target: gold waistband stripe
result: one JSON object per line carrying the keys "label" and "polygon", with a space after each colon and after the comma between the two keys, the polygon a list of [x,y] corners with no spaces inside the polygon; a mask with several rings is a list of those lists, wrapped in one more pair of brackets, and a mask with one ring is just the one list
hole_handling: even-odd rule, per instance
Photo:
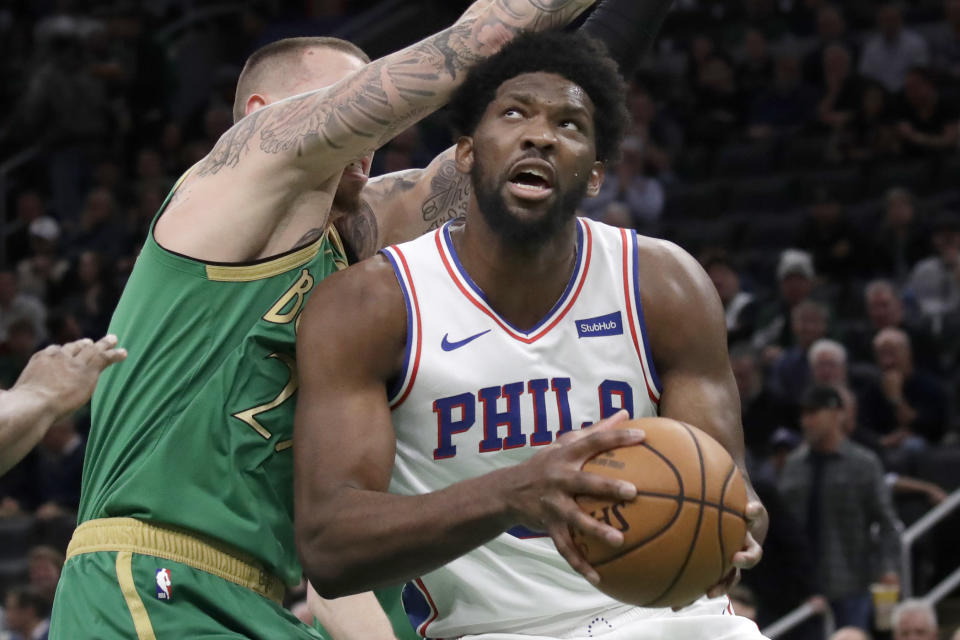
{"label": "gold waistband stripe", "polygon": [[209,541],[200,539],[184,531],[131,518],[105,518],[85,522],[75,530],[67,550],[67,558],[82,554],[100,552],[126,552],[157,557],[181,563],[216,576],[249,589],[278,603],[282,603],[286,587],[278,577],[268,572],[257,562],[236,551],[223,548]]}

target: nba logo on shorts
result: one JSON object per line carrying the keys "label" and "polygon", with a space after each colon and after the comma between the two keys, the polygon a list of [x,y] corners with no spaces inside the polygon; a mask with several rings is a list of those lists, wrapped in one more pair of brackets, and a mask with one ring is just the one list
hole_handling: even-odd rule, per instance
{"label": "nba logo on shorts", "polygon": [[172,580],[170,570],[165,568],[161,568],[156,570],[156,595],[158,600],[172,600]]}

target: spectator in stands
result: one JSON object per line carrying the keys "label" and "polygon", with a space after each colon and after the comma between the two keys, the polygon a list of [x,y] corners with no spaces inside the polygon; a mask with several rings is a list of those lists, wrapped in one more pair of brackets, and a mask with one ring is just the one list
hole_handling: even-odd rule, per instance
{"label": "spectator in stands", "polygon": [[6,263],[12,265],[27,257],[30,248],[29,237],[29,227],[36,220],[44,216],[46,208],[43,197],[39,191],[32,189],[27,189],[19,194],[16,198],[14,219],[7,222],[4,232],[5,238]]}
{"label": "spectator in stands", "polygon": [[11,271],[0,271],[0,340],[5,340],[10,326],[18,320],[26,320],[32,323],[38,340],[43,340],[46,336],[45,324],[46,316],[46,310],[42,302],[32,295],[20,292],[16,274]]}
{"label": "spectator in stands", "polygon": [[936,373],[941,370],[940,355],[940,346],[932,333],[921,324],[909,322],[905,316],[903,304],[893,283],[887,280],[878,279],[868,283],[864,290],[864,298],[866,310],[866,322],[851,327],[843,338],[854,361],[867,363],[873,359],[873,341],[879,331],[888,328],[897,328],[902,330],[909,336],[915,360],[920,368]]}
{"label": "spectator in stands", "polygon": [[932,223],[932,244],[935,249],[936,254],[922,260],[913,267],[907,286],[907,294],[911,296],[921,315],[930,325],[935,334],[940,334],[946,322],[960,311],[960,220],[955,214],[942,213]]}
{"label": "spectator in stands", "polygon": [[44,216],[33,221],[29,228],[29,236],[31,253],[16,264],[20,290],[45,302],[59,294],[65,276],[69,269],[69,261],[60,254],[58,243],[60,232],[59,224],[51,217]]}
{"label": "spectator in stands", "polygon": [[805,300],[794,307],[791,312],[791,324],[795,341],[772,366],[770,385],[782,397],[788,399],[798,399],[809,385],[811,376],[809,351],[812,345],[823,338],[826,334],[829,318],[829,310],[821,303],[811,300]]}
{"label": "spectator in stands", "polygon": [[893,635],[893,640],[938,640],[939,634],[936,612],[932,604],[922,599],[908,599],[899,603],[894,607],[891,619],[891,624]]}
{"label": "spectator in stands", "polygon": [[743,55],[736,69],[736,79],[738,87],[745,99],[752,102],[769,86],[773,78],[774,63],[769,48],[769,44],[766,36],[761,29],[750,29],[745,32],[743,47]]}
{"label": "spectator in stands", "polygon": [[900,151],[900,145],[895,126],[895,119],[889,96],[880,83],[871,80],[862,84],[859,106],[853,120],[840,137],[838,144],[841,154],[853,160],[868,162],[896,156]]}
{"label": "spectator in stands", "polygon": [[756,327],[757,303],[754,295],[742,289],[740,276],[735,266],[727,253],[723,251],[712,251],[701,257],[701,263],[716,288],[724,309],[727,330],[728,344],[734,344],[750,338]]}
{"label": "spectator in stands", "polygon": [[31,321],[26,319],[19,319],[10,325],[7,332],[7,338],[3,345],[3,349],[0,353],[0,385],[4,388],[10,388],[19,376],[38,346],[39,342],[35,327]]}
{"label": "spectator in stands", "polygon": [[803,70],[805,81],[814,86],[824,86],[824,74],[830,69],[824,64],[826,50],[834,46],[838,46],[847,53],[851,65],[855,50],[853,44],[847,39],[847,26],[841,7],[831,4],[823,4],[817,12],[817,45],[804,59]]}
{"label": "spectator in stands", "polygon": [[36,484],[35,489],[36,514],[38,518],[47,519],[75,513],[79,505],[80,493],[80,486],[85,448],[85,440],[76,430],[76,425],[73,416],[68,415],[55,422],[39,442],[37,463],[35,469]]}
{"label": "spectator in stands", "polygon": [[928,70],[914,67],[907,75],[905,82],[903,109],[898,119],[897,130],[904,154],[915,157],[935,156],[955,150],[958,142],[958,114],[956,108],[943,99]]}
{"label": "spectator in stands", "polygon": [[699,68],[693,92],[693,104],[687,119],[688,138],[691,142],[696,141],[711,148],[721,145],[732,138],[743,127],[745,111],[743,96],[738,88],[732,67],[726,59],[716,56],[704,61]]}
{"label": "spectator in stands", "polygon": [[932,66],[938,71],[956,79],[960,78],[960,0],[944,0],[945,23],[938,25],[929,36]]}
{"label": "spectator in stands", "polygon": [[621,145],[621,159],[617,167],[606,174],[603,184],[597,196],[584,200],[581,207],[589,216],[605,221],[607,211],[613,204],[622,205],[629,214],[630,223],[626,226],[648,232],[654,229],[660,219],[665,202],[665,192],[663,186],[657,178],[646,174],[645,167],[645,144],[636,136],[625,138]]}
{"label": "spectator in stands", "polygon": [[117,215],[117,205],[114,195],[105,188],[95,188],[88,193],[73,236],[70,241],[71,248],[78,254],[84,251],[93,251],[113,257],[123,252],[124,231]]}
{"label": "spectator in stands", "polygon": [[867,363],[873,356],[873,340],[880,331],[889,328],[901,329],[909,337],[914,359],[919,367],[936,374],[943,369],[940,359],[941,347],[934,335],[923,325],[907,321],[903,309],[903,304],[892,282],[888,280],[874,280],[868,284],[864,290],[864,299],[866,303],[868,324],[858,326],[845,337],[855,360]]}
{"label": "spectator in stands", "polygon": [[84,251],[77,257],[75,273],[75,288],[64,300],[64,306],[76,316],[85,335],[98,335],[105,333],[118,298],[115,286],[105,268],[104,257],[94,251]]}
{"label": "spectator in stands", "polygon": [[28,555],[29,585],[50,602],[53,601],[59,579],[65,560],[64,554],[51,546],[42,545],[31,548]]}
{"label": "spectator in stands", "polygon": [[883,220],[874,237],[871,250],[873,258],[873,272],[877,275],[889,277],[901,284],[906,281],[914,265],[931,252],[930,235],[925,223],[917,210],[915,199],[910,191],[901,187],[892,187],[885,195],[885,208]]}
{"label": "spectator in stands", "polygon": [[13,587],[7,591],[5,605],[5,622],[8,628],[15,633],[14,640],[46,640],[48,636],[49,618],[52,603],[28,586]]}
{"label": "spectator in stands", "polygon": [[778,427],[795,428],[796,417],[794,408],[771,390],[765,383],[763,372],[755,353],[747,344],[741,343],[732,347],[730,351],[731,364],[740,397],[743,428],[746,447],[758,463],[766,457],[772,435]]}
{"label": "spectator in stands", "polygon": [[[806,533],[816,559],[816,570],[820,591],[829,601],[838,625],[869,629],[871,601],[869,586],[876,578],[878,568],[885,583],[900,584],[895,570],[899,557],[899,525],[892,506],[889,490],[884,481],[881,463],[872,452],[848,440],[843,430],[844,414],[840,394],[831,387],[818,386],[807,389],[801,400],[804,443],[789,456],[779,483],[787,507]],[[878,562],[872,556],[871,527],[879,525],[881,555]]]}
{"label": "spectator in stands", "polygon": [[816,114],[817,100],[816,90],[803,82],[799,57],[791,52],[783,52],[776,59],[774,84],[757,97],[750,106],[750,114],[748,120],[748,134],[751,138],[760,140],[797,133],[812,122]]}
{"label": "spectator in stands", "polygon": [[829,638],[829,640],[872,640],[871,635],[862,629],[855,627],[846,626],[836,630]]}
{"label": "spectator in stands", "polygon": [[628,108],[631,116],[630,135],[642,141],[646,170],[652,175],[664,178],[672,176],[672,161],[683,145],[683,131],[681,125],[659,109],[650,92],[639,85],[633,85],[628,96]]}
{"label": "spectator in stands", "polygon": [[779,285],[778,291],[779,295],[778,299],[767,304],[758,313],[757,330],[752,338],[754,348],[764,351],[763,360],[766,365],[778,359],[783,349],[793,345],[795,340],[790,321],[790,316],[794,307],[810,297],[813,291],[815,274],[812,258],[809,253],[796,249],[787,249],[782,252],[778,264],[776,273]]}
{"label": "spectator in stands", "polygon": [[821,125],[833,132],[839,132],[851,122],[855,116],[861,99],[862,89],[859,79],[852,74],[853,62],[849,51],[842,44],[830,44],[823,50],[821,59],[822,71],[820,75],[822,94],[817,109],[817,116]]}
{"label": "spectator in stands", "polygon": [[877,400],[874,406],[893,418],[887,428],[877,425],[882,434],[881,442],[887,449],[917,450],[939,442],[945,430],[947,422],[947,397],[938,380],[930,374],[915,367],[909,337],[904,331],[896,328],[886,328],[877,333],[874,339],[874,350],[876,363],[880,371],[880,386],[883,396]]}
{"label": "spectator in stands", "polygon": [[881,83],[888,92],[896,93],[902,90],[908,71],[913,67],[925,65],[929,62],[929,54],[927,44],[921,36],[911,30],[904,28],[902,7],[897,3],[887,1],[877,9],[877,21],[878,33],[866,41],[860,62],[860,73]]}
{"label": "spectator in stands", "polygon": [[[850,440],[872,451],[886,467],[886,451],[880,441],[880,436],[871,425],[865,423],[860,419],[859,410],[859,402],[855,393],[845,379],[842,383],[829,385],[836,389],[840,395],[843,402],[844,414],[844,432]],[[814,384],[820,384],[815,376]]]}
{"label": "spectator in stands", "polygon": [[812,254],[817,273],[830,278],[841,287],[862,270],[862,249],[864,242],[860,232],[846,217],[843,207],[837,197],[824,187],[820,187],[814,190],[812,203],[794,244]]}
{"label": "spectator in stands", "polygon": [[847,353],[843,344],[827,338],[820,338],[813,343],[808,352],[808,361],[810,369],[810,383],[815,385],[830,386],[837,388],[847,384]]}

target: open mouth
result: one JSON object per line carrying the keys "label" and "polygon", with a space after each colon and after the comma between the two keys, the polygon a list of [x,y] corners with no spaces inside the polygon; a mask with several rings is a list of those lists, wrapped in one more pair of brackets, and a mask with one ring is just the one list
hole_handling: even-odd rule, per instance
{"label": "open mouth", "polygon": [[523,162],[516,164],[509,176],[508,185],[511,192],[518,198],[530,200],[541,200],[550,196],[553,192],[554,174],[552,167],[547,163],[540,161],[534,162]]}

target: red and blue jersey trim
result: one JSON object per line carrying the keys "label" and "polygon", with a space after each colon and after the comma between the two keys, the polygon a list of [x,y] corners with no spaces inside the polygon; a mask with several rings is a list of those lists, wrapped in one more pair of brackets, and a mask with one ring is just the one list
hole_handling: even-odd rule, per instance
{"label": "red and blue jersey trim", "polygon": [[662,386],[654,364],[644,317],[639,281],[639,256],[637,232],[621,229],[623,278],[626,307],[631,338],[641,363],[645,384],[650,400],[655,404],[659,404]]}
{"label": "red and blue jersey trim", "polygon": [[428,638],[427,631],[430,624],[437,619],[439,612],[421,577],[406,583],[403,588],[401,597],[405,612],[411,625],[421,637]]}
{"label": "red and blue jersey trim", "polygon": [[415,381],[419,367],[421,354],[422,336],[420,309],[416,291],[407,261],[402,251],[396,245],[380,250],[392,266],[404,297],[406,307],[407,331],[405,350],[402,370],[388,390],[388,399],[391,410],[402,404],[409,394]]}
{"label": "red and blue jersey trim", "polygon": [[588,225],[578,218],[577,223],[577,263],[565,290],[555,305],[537,325],[526,331],[520,330],[498,314],[489,303],[484,293],[474,282],[464,268],[459,259],[450,236],[450,223],[446,224],[435,236],[436,243],[442,263],[456,286],[461,292],[475,307],[488,316],[509,336],[523,343],[530,344],[540,339],[556,326],[573,306],[583,287],[590,265],[592,253],[592,233]]}

